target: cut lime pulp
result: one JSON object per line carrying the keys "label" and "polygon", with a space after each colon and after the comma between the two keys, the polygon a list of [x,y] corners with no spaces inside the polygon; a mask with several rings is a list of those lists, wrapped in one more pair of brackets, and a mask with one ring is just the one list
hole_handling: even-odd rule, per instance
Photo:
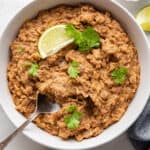
{"label": "cut lime pulp", "polygon": [[67,26],[63,25],[57,25],[52,27],[51,27],[46,30],[42,35],[39,40],[38,46],[39,52],[42,58],[46,58],[46,57],[58,52],[59,51],[64,47],[73,42],[73,39],[69,38],[66,34],[65,31],[65,27]]}
{"label": "cut lime pulp", "polygon": [[138,12],[136,19],[139,24],[140,24],[144,31],[150,31],[150,6],[147,6],[145,7]]}

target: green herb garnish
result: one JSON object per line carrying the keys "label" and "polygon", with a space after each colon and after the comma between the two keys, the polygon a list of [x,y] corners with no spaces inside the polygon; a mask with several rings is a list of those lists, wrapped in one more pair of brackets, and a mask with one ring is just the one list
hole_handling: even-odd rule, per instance
{"label": "green herb garnish", "polygon": [[98,33],[91,27],[88,27],[82,31],[78,31],[73,25],[69,23],[69,25],[68,23],[66,27],[65,31],[66,29],[66,34],[70,37],[74,39],[75,44],[78,46],[80,51],[82,52],[86,52],[90,50],[91,48],[95,47],[99,47],[100,45],[100,37]]}
{"label": "green herb garnish", "polygon": [[71,105],[67,107],[66,111],[68,112],[69,109],[69,112],[72,112],[72,114],[70,114],[64,118],[64,121],[68,128],[71,129],[75,129],[79,126],[82,115],[82,113],[77,111],[77,107],[73,105]]}
{"label": "green herb garnish", "polygon": [[69,105],[66,109],[67,112],[71,113],[77,110],[77,107],[74,105]]}
{"label": "green herb garnish", "polygon": [[22,47],[18,47],[17,49],[20,53],[21,51],[22,53],[23,49]]}
{"label": "green herb garnish", "polygon": [[37,76],[38,74],[37,69],[38,71],[39,65],[36,63],[31,63],[31,66],[28,72],[29,74],[33,76]]}
{"label": "green herb garnish", "polygon": [[67,71],[70,77],[72,78],[76,78],[77,77],[79,72],[81,71],[78,69],[79,63],[75,61],[72,61],[69,65],[68,71]]}
{"label": "green herb garnish", "polygon": [[125,67],[122,67],[118,68],[112,71],[111,75],[115,82],[115,83],[120,84],[122,84],[125,80],[128,73],[127,69]]}

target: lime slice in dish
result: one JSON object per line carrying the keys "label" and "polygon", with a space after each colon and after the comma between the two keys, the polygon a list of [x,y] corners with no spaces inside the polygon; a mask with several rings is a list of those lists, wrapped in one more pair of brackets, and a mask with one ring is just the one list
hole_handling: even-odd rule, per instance
{"label": "lime slice in dish", "polygon": [[73,42],[73,39],[69,38],[65,33],[65,27],[67,26],[63,25],[57,25],[52,27],[51,27],[46,30],[41,36],[39,40],[38,45],[39,52],[41,56],[41,58],[45,58],[56,53],[61,50],[61,49],[65,47]]}
{"label": "lime slice in dish", "polygon": [[144,31],[150,31],[150,6],[147,6],[143,8],[138,12],[136,19],[139,24],[140,24]]}

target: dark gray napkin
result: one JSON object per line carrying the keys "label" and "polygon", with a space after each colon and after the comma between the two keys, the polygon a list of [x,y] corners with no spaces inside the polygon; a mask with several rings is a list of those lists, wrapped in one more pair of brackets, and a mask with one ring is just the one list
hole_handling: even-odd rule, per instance
{"label": "dark gray napkin", "polygon": [[[131,142],[135,148],[135,150],[146,150],[150,149],[150,97],[149,100],[143,112],[137,120],[133,125],[128,131],[129,138],[131,141]],[[136,107],[135,109],[137,109]]]}

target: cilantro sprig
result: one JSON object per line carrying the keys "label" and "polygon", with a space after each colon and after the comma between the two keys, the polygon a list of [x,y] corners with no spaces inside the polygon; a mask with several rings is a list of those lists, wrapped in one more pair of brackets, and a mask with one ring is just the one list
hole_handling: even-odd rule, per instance
{"label": "cilantro sprig", "polygon": [[86,52],[90,50],[91,48],[95,47],[99,47],[100,45],[100,37],[98,33],[91,27],[88,27],[82,31],[79,31],[70,23],[66,25],[66,33],[69,37],[73,38],[75,43],[79,48],[80,51],[82,52]]}
{"label": "cilantro sprig", "polygon": [[121,84],[125,81],[125,80],[127,76],[128,72],[127,68],[123,67],[120,67],[112,71],[111,75],[113,80],[116,82],[114,83]]}
{"label": "cilantro sprig", "polygon": [[37,73],[39,66],[37,63],[31,63],[31,66],[29,70],[28,71],[29,74],[33,76],[38,76],[38,71]]}
{"label": "cilantro sprig", "polygon": [[79,126],[82,115],[82,113],[77,111],[77,106],[73,105],[69,105],[66,109],[66,113],[67,112],[72,114],[67,115],[64,119],[65,124],[66,124],[69,129],[75,129]]}
{"label": "cilantro sprig", "polygon": [[66,111],[69,113],[73,113],[71,112],[77,111],[77,107],[74,105],[69,105],[66,109]]}
{"label": "cilantro sprig", "polygon": [[79,65],[79,63],[75,61],[72,61],[69,65],[68,71],[67,71],[70,77],[73,78],[77,78],[78,74],[79,72],[80,74],[80,71],[78,67]]}

